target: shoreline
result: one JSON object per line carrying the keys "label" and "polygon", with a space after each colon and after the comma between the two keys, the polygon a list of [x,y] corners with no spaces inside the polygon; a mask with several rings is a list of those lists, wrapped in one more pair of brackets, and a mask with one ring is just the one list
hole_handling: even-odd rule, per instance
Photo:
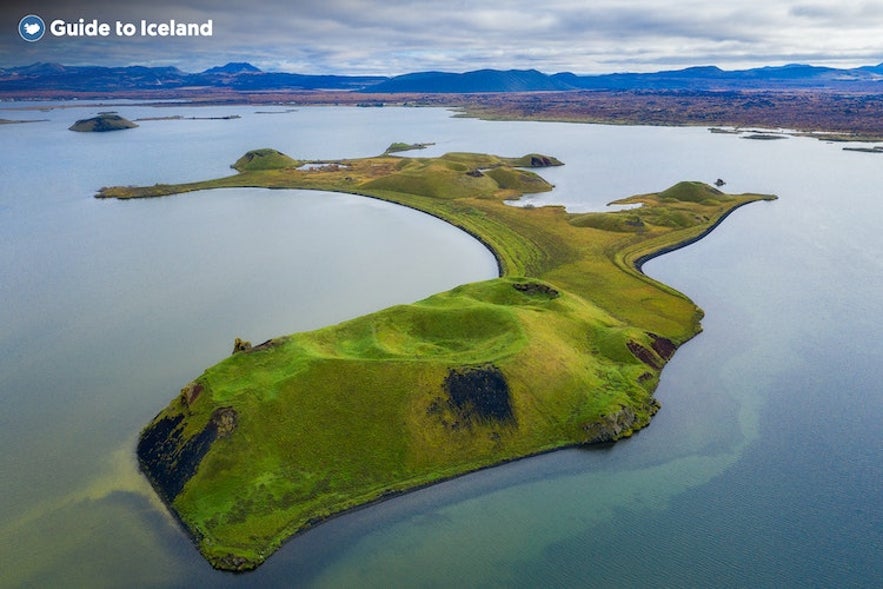
{"label": "shoreline", "polygon": [[697,242],[707,236],[715,229],[722,224],[724,220],[737,210],[756,201],[749,201],[737,205],[733,207],[725,213],[717,220],[701,233],[686,239],[678,243],[663,247],[656,251],[640,256],[634,260],[632,264],[637,271],[646,276],[643,270],[643,265],[651,260],[666,254],[679,250]]}
{"label": "shoreline", "polygon": [[[490,120],[516,120],[621,125],[788,128],[795,130],[795,136],[809,136],[825,141],[883,142],[883,102],[868,99],[868,92],[851,92],[768,90],[721,92],[711,90],[682,92],[669,90],[647,91],[569,91],[454,94],[438,93],[384,93],[376,94],[330,91],[283,90],[254,93],[225,90],[186,91],[149,91],[94,92],[49,92],[41,96],[19,91],[0,92],[0,104],[7,110],[41,110],[41,106],[16,106],[17,101],[45,102],[76,99],[84,102],[77,107],[106,106],[108,101],[133,100],[135,106],[173,107],[222,106],[279,106],[290,108],[305,106],[363,106],[368,103],[384,106],[422,108],[433,107],[450,109],[459,113],[454,115]],[[535,99],[540,95],[544,98],[541,103]]]}

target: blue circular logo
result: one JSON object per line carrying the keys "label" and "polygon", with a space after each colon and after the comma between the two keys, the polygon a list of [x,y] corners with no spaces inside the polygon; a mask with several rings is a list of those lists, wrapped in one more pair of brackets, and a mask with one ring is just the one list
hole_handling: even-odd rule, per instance
{"label": "blue circular logo", "polygon": [[31,14],[24,17],[20,21],[18,29],[21,37],[26,41],[31,42],[39,41],[44,35],[45,31],[45,24],[42,18],[36,15]]}

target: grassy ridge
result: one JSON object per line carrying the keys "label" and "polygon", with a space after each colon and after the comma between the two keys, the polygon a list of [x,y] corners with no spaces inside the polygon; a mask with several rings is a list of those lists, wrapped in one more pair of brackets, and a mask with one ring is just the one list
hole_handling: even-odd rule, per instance
{"label": "grassy ridge", "polygon": [[143,431],[138,453],[142,468],[215,567],[238,570],[256,567],[288,537],[335,513],[396,493],[501,462],[568,445],[616,440],[646,425],[659,406],[652,397],[660,371],[678,345],[698,333],[701,311],[685,296],[641,274],[633,265],[639,258],[700,236],[737,206],[766,197],[757,195],[729,196],[701,183],[681,183],[659,194],[636,196],[621,202],[643,205],[634,210],[574,215],[557,206],[525,209],[505,205],[503,200],[551,188],[540,176],[521,168],[561,164],[552,158],[533,153],[518,159],[460,153],[434,158],[381,157],[339,161],[300,171],[290,158],[267,149],[244,155],[239,175],[186,185],[101,189],[100,197],[134,198],[228,186],[314,188],[368,195],[422,210],[467,230],[495,250],[502,276],[495,280],[465,285],[409,305],[400,305],[324,329],[277,338],[229,357],[198,377]]}

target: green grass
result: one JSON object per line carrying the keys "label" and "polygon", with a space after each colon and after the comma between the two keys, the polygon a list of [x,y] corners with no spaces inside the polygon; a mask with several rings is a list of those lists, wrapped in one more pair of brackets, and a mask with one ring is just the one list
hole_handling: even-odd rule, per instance
{"label": "green grass", "polygon": [[289,168],[297,168],[301,163],[276,150],[268,148],[263,148],[248,152],[236,161],[231,167],[240,172],[282,169]]}
{"label": "green grass", "polygon": [[673,201],[715,204],[718,198],[725,194],[717,189],[701,182],[691,181],[683,181],[659,193],[659,198],[664,201]]}
{"label": "green grass", "polygon": [[[171,505],[208,560],[219,569],[254,568],[292,535],[335,513],[400,492],[505,461],[561,447],[626,436],[647,424],[658,406],[651,396],[667,357],[653,346],[664,341],[673,348],[698,333],[701,310],[682,294],[637,272],[634,264],[644,256],[700,237],[737,206],[767,197],[756,195],[730,196],[699,183],[681,183],[659,194],[641,195],[619,202],[642,205],[632,210],[574,215],[557,206],[526,209],[504,205],[503,200],[551,188],[542,178],[522,167],[561,164],[537,153],[515,159],[463,152],[435,158],[380,157],[340,161],[343,167],[301,172],[281,153],[265,150],[249,159],[236,176],[184,185],[103,189],[99,196],[125,198],[155,196],[221,186],[254,186],[328,189],[372,196],[425,211],[472,233],[493,249],[503,270],[501,278],[462,286],[409,305],[400,305],[323,329],[276,338],[270,344],[234,355],[203,372],[145,429],[144,436],[163,419],[183,416],[181,446],[204,430],[220,408],[232,408],[238,417],[233,433],[214,442]],[[468,401],[462,406],[449,385],[452,375],[471,375]],[[502,398],[512,419],[490,418],[480,411]],[[503,392],[494,386],[496,374],[505,384]],[[142,460],[142,466],[156,486],[157,480]],[[187,394],[201,386],[195,400]]]}

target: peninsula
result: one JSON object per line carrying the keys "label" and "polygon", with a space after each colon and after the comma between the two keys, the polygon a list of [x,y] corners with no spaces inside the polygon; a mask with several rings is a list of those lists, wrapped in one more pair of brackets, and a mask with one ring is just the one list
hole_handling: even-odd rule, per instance
{"label": "peninsula", "polygon": [[613,442],[647,425],[659,406],[653,395],[662,368],[682,343],[699,333],[702,311],[682,294],[644,275],[638,267],[648,258],[700,239],[740,205],[776,197],[755,194],[729,195],[700,182],[682,182],[659,193],[640,195],[617,201],[639,207],[602,213],[573,214],[558,206],[516,207],[504,202],[553,187],[531,169],[562,163],[541,153],[514,158],[454,152],[435,158],[383,156],[327,162],[300,161],[270,148],[248,152],[234,164],[236,175],[188,184],[102,188],[99,198],[146,198],[220,187],[308,188],[359,194],[418,209],[466,230],[493,250],[501,271],[498,279],[463,285],[412,304],[400,305],[315,331],[278,337],[256,345],[237,339],[233,354],[191,381],[143,430],[136,450],[141,469],[213,567],[242,571],[258,566],[288,538],[346,510],[485,467],[567,446]]}

